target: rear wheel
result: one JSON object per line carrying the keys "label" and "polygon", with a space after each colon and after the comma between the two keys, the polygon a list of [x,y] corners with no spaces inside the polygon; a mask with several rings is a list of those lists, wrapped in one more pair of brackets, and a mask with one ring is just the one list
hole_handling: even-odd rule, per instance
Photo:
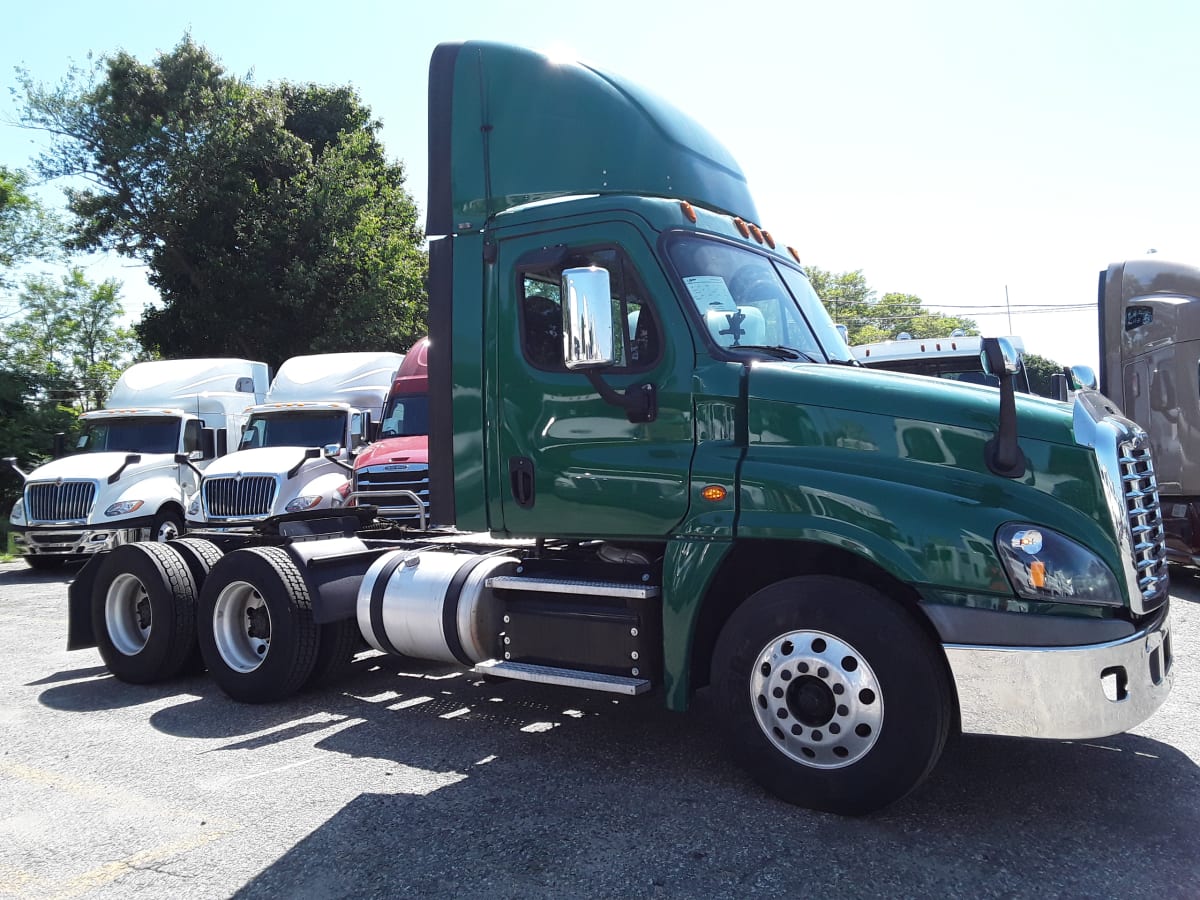
{"label": "rear wheel", "polygon": [[168,546],[150,543],[133,543],[119,546],[108,553],[97,572],[92,591],[92,621],[98,649],[108,669],[119,679],[131,683],[152,683],[170,678],[179,673],[189,658],[196,634],[196,588],[190,572],[181,557]]}
{"label": "rear wheel", "polygon": [[761,590],[735,611],[720,634],[713,657],[713,691],[734,755],[768,790],[789,802],[814,809],[853,815],[868,813],[902,798],[927,776],[941,755],[954,715],[953,690],[940,648],[902,607],[866,585],[832,576],[805,576],[785,580]]}
{"label": "rear wheel", "polygon": [[[223,554],[220,548],[212,542],[198,538],[180,538],[169,542],[169,546],[180,555],[192,574],[198,596],[210,571]],[[198,674],[204,671],[205,667],[198,639],[181,670],[181,674]]]}
{"label": "rear wheel", "polygon": [[349,671],[356,652],[364,643],[355,618],[320,625],[318,651],[313,670],[306,683],[305,687],[320,687],[334,683],[346,675]]}
{"label": "rear wheel", "polygon": [[205,665],[222,690],[235,700],[252,703],[272,702],[290,695],[301,687],[313,671],[317,658],[319,631],[312,617],[311,600],[301,572],[284,550],[268,547],[240,549],[226,555],[211,570],[201,592],[199,639]]}

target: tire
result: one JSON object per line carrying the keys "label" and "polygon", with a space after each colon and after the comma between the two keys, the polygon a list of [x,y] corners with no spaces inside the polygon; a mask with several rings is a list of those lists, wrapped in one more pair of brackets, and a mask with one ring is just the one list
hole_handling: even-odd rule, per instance
{"label": "tire", "polygon": [[148,540],[159,543],[164,543],[182,537],[186,532],[186,527],[181,515],[169,507],[159,511],[152,522]]}
{"label": "tire", "polygon": [[[223,554],[220,548],[212,542],[198,538],[181,538],[170,541],[167,545],[180,554],[192,575],[198,596],[210,571]],[[196,675],[205,671],[205,665],[197,638],[187,660],[180,671],[180,675]]]}
{"label": "tire", "polygon": [[903,608],[874,589],[854,581],[830,576],[803,576],[784,580],[760,590],[735,611],[720,633],[713,655],[712,682],[715,704],[734,755],[767,790],[792,804],[845,815],[862,815],[903,798],[931,772],[941,754],[955,715],[954,693],[941,649]]}
{"label": "tire", "polygon": [[244,548],[222,556],[209,574],[200,593],[198,631],[202,656],[211,676],[228,696],[242,703],[270,703],[293,694],[307,681],[316,663],[320,631],[313,620],[310,597],[302,574],[290,557],[278,547]]}
{"label": "tire", "polygon": [[25,561],[30,568],[36,571],[55,571],[62,568],[68,562],[67,557],[42,555],[28,555],[24,557]]}
{"label": "tire", "polygon": [[138,684],[148,684],[168,679],[178,674],[187,662],[196,640],[196,587],[190,571],[179,554],[165,545],[141,542],[119,546],[108,553],[97,572],[92,591],[92,623],[98,649],[109,671],[121,681]]}
{"label": "tire", "polygon": [[306,688],[323,687],[334,683],[348,674],[356,652],[364,643],[355,618],[319,625],[318,650],[313,670],[305,684]]}

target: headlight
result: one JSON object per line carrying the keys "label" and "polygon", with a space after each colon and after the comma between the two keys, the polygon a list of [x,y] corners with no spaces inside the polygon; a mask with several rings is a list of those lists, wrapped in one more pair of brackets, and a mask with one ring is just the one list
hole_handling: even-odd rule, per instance
{"label": "headlight", "polygon": [[130,501],[123,501],[112,504],[105,511],[105,516],[117,516],[126,515],[135,511],[143,506],[143,501],[139,500],[132,500]]}
{"label": "headlight", "polygon": [[17,500],[10,515],[10,521],[16,524],[23,524],[25,520],[23,498]]}
{"label": "headlight", "polygon": [[197,517],[201,514],[201,499],[199,495],[194,499],[192,500],[188,507],[187,512],[188,517],[192,518]]}
{"label": "headlight", "polygon": [[305,496],[298,496],[287,503],[285,507],[285,512],[298,512],[314,508],[319,505],[323,498],[321,495],[309,495]]}
{"label": "headlight", "polygon": [[1123,601],[1115,576],[1098,556],[1071,539],[1051,530],[1025,524],[1010,523],[1000,527],[996,539],[997,550],[1016,593],[1023,598],[1048,602],[1063,602],[1095,605],[1122,606]]}

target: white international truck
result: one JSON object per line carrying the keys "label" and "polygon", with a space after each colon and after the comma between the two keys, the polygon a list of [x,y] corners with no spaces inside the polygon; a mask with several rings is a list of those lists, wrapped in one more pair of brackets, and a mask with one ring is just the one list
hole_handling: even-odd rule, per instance
{"label": "white international truck", "polygon": [[276,515],[328,508],[339,503],[352,474],[354,454],[370,442],[394,376],[404,358],[402,354],[387,352],[355,352],[297,356],[283,362],[263,403],[247,410],[248,418],[236,449],[205,470],[200,491],[187,508],[187,521],[190,528],[245,529]]}
{"label": "white international truck", "polygon": [[[986,373],[981,362],[982,337],[955,334],[949,337],[933,338],[912,338],[902,335],[899,339],[854,346],[850,348],[861,365],[871,368],[937,377],[960,382],[998,387],[999,383],[997,376]],[[1013,383],[1018,392],[1030,393],[1027,373],[1023,361],[1019,360]],[[1020,357],[1024,354],[1023,340],[1016,335],[1004,338]]]}
{"label": "white international truck", "polygon": [[[73,453],[21,474],[25,480],[23,495],[11,511],[10,527],[29,567],[49,570],[116,545],[148,538],[163,541],[179,536],[184,530],[184,511],[198,488],[200,474],[240,434],[246,408],[264,399],[268,380],[267,364],[237,359],[185,359],[137,363],[120,376],[103,409],[81,415],[82,430]],[[178,454],[184,454],[188,463],[180,464]]]}

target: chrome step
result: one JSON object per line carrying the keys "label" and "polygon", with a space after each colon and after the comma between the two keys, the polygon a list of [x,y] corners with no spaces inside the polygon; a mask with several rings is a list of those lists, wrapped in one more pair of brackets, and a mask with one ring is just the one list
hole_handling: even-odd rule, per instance
{"label": "chrome step", "polygon": [[475,673],[517,680],[574,687],[632,696],[650,691],[650,680],[544,666],[493,659],[480,662],[473,667]]}
{"label": "chrome step", "polygon": [[628,599],[646,599],[660,596],[660,588],[656,585],[638,585],[614,582],[527,577],[516,575],[497,575],[487,579],[486,586],[493,589],[508,590],[524,590],[536,592],[581,595],[601,596]]}

